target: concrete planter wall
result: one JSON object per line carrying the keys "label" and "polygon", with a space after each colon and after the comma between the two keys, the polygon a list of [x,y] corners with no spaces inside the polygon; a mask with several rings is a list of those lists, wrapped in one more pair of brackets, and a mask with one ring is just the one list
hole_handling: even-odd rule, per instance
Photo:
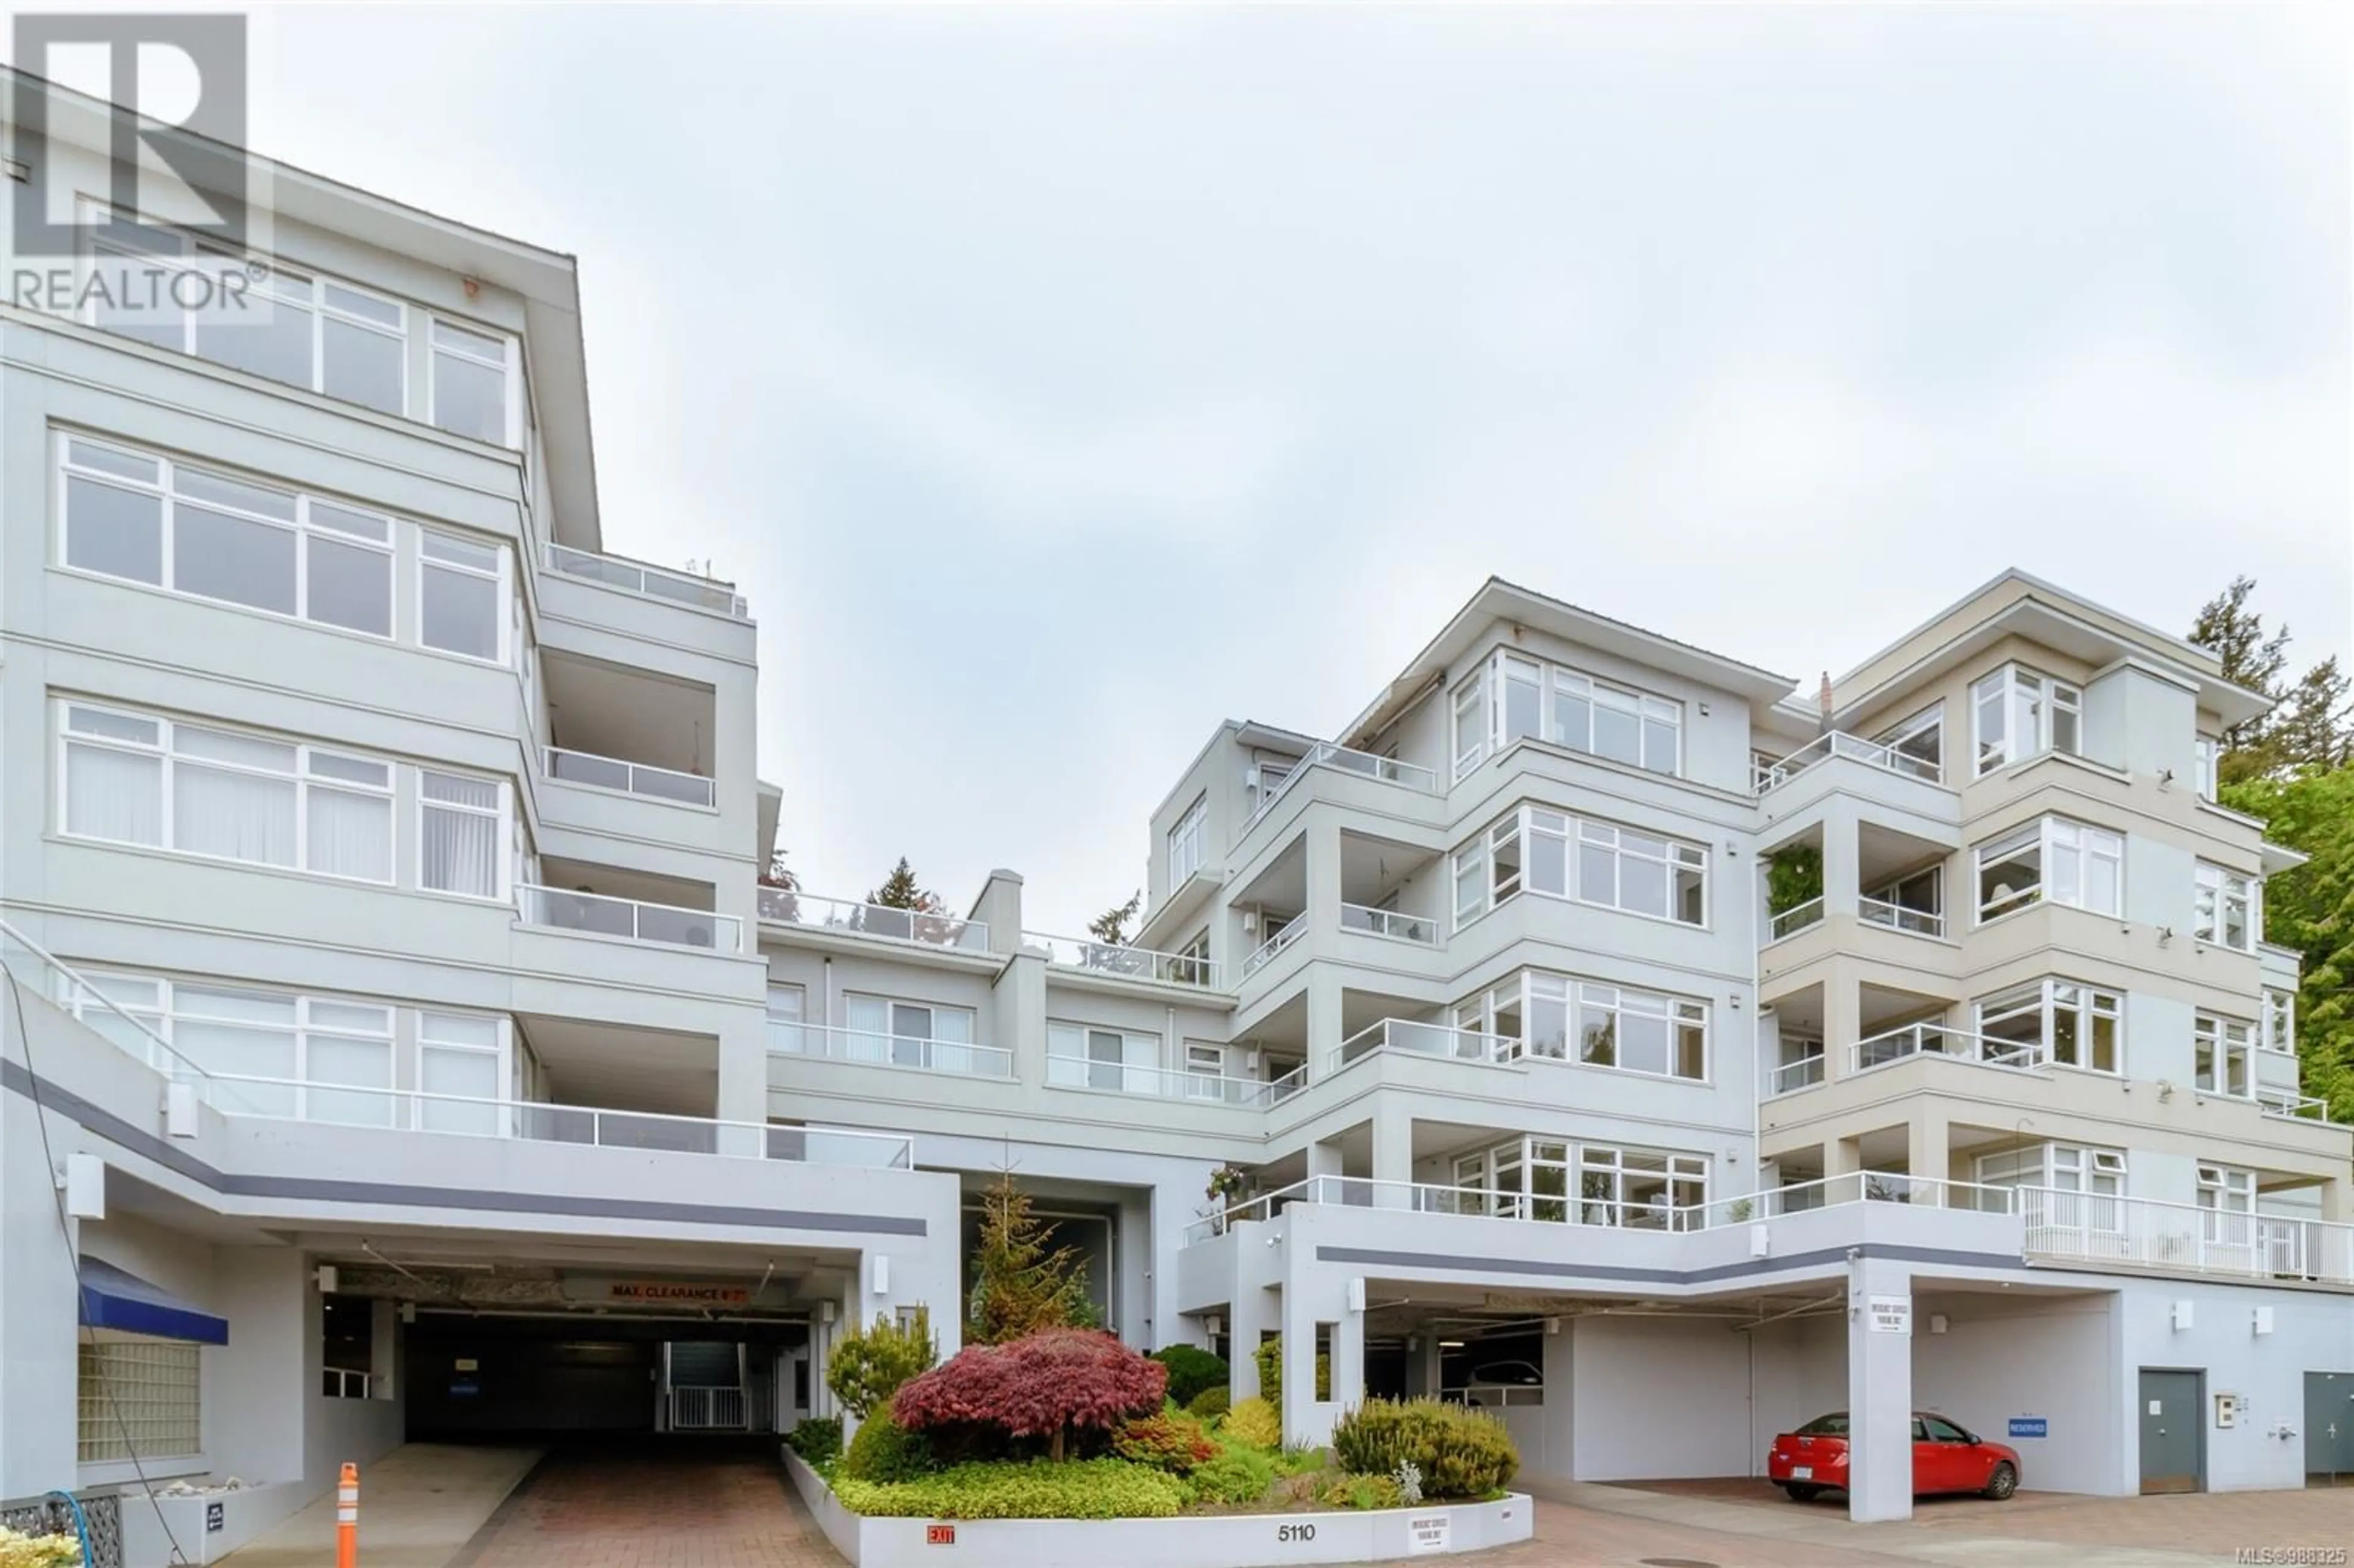
{"label": "concrete planter wall", "polygon": [[[153,1502],[135,1489],[126,1489],[120,1498],[123,1568],[164,1568],[172,1563],[206,1564],[216,1563],[299,1510],[316,1492],[303,1482],[278,1482],[208,1496],[155,1498]],[[214,1506],[219,1510],[217,1529],[208,1526]]]}
{"label": "concrete planter wall", "polygon": [[788,1449],[783,1457],[795,1486],[834,1549],[857,1568],[941,1568],[960,1562],[981,1568],[1098,1568],[1108,1563],[1127,1568],[1196,1568],[1206,1563],[1227,1568],[1274,1568],[1278,1565],[1347,1563],[1476,1551],[1527,1540],[1532,1535],[1532,1503],[1521,1493],[1493,1503],[1437,1505],[1403,1510],[1106,1520],[957,1520],[864,1518],[847,1511],[811,1468]]}

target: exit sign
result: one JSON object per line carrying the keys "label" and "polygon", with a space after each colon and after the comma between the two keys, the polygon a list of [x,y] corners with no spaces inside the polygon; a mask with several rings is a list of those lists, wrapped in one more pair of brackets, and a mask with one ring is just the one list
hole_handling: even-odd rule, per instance
{"label": "exit sign", "polygon": [[933,1523],[927,1526],[926,1541],[928,1545],[945,1545],[953,1546],[956,1542],[956,1528],[953,1524]]}

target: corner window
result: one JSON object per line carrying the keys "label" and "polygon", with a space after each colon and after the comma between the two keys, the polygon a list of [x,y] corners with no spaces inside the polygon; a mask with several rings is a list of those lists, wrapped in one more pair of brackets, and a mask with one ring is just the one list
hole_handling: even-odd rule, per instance
{"label": "corner window", "polygon": [[1454,690],[1452,714],[1454,777],[1460,780],[1490,753],[1528,737],[1539,737],[1563,747],[1670,776],[1681,773],[1681,703],[1500,650]]}
{"label": "corner window", "polygon": [[1452,857],[1458,927],[1524,891],[1694,926],[1707,924],[1707,852],[1702,846],[1536,807],[1522,807],[1491,826]]}
{"label": "corner window", "polygon": [[1453,1012],[1457,1029],[1497,1036],[1496,1059],[1531,1058],[1564,1061],[1667,1077],[1705,1081],[1708,1070],[1708,1004],[1697,1000],[1587,981],[1530,969],[1458,1005]]}
{"label": "corner window", "polygon": [[2264,992],[2264,1027],[2261,1039],[2262,1047],[2266,1050],[2291,1055],[2295,1054],[2295,993],[2285,990],[2268,989]]}
{"label": "corner window", "polygon": [[2198,940],[2243,952],[2253,952],[2256,939],[2256,885],[2252,879],[2202,861],[2196,865],[2193,934]]}
{"label": "corner window", "polygon": [[2213,803],[2217,798],[2220,742],[2200,736],[2194,742],[2194,784],[2198,799]]}
{"label": "corner window", "polygon": [[1486,757],[1488,727],[1483,673],[1476,673],[1457,688],[1454,694],[1453,715],[1454,779],[1460,780]]}
{"label": "corner window", "polygon": [[2252,1097],[2253,1090],[2249,1054],[2253,1029],[2248,1022],[2200,1012],[2194,1019],[2194,1087],[2203,1091],[2237,1097]]}
{"label": "corner window", "polygon": [[2008,665],[1978,682],[1972,688],[1976,774],[1980,776],[2052,750],[2078,754],[2082,751],[2082,693],[2079,687],[2019,666]]}
{"label": "corner window", "polygon": [[2114,916],[2121,915],[2123,839],[2117,834],[2052,816],[1977,848],[1973,854],[1980,924],[2044,901]]}
{"label": "corner window", "polygon": [[444,430],[493,444],[512,446],[509,391],[508,339],[458,325],[436,316],[431,330],[431,423]]}
{"label": "corner window", "polygon": [[1942,703],[1914,715],[1873,737],[1875,744],[1887,747],[1891,768],[1935,782],[1942,781]]}
{"label": "corner window", "polygon": [[2121,994],[2059,979],[2048,979],[1983,1000],[1977,1004],[1977,1031],[1981,1039],[1980,1059],[2004,1065],[2032,1066],[2044,1062],[2111,1075],[2120,1071]]}
{"label": "corner window", "polygon": [[500,897],[498,876],[504,854],[506,793],[503,783],[484,779],[425,770],[419,772],[419,885],[427,889],[488,900]]}
{"label": "corner window", "polygon": [[1170,831],[1168,836],[1169,889],[1172,892],[1199,869],[1203,863],[1206,813],[1206,796],[1205,792],[1193,803]]}
{"label": "corner window", "polygon": [[504,546],[475,543],[451,535],[427,530],[419,540],[419,641],[428,647],[493,663],[504,663],[504,633],[511,618],[505,607],[508,555]]}

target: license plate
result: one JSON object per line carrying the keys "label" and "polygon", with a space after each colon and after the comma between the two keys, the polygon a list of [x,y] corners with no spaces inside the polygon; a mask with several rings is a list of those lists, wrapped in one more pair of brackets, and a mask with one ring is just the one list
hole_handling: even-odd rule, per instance
{"label": "license plate", "polygon": [[1813,1472],[1811,1466],[1794,1466],[1792,1469],[1793,1478],[1800,1480],[1811,1480]]}

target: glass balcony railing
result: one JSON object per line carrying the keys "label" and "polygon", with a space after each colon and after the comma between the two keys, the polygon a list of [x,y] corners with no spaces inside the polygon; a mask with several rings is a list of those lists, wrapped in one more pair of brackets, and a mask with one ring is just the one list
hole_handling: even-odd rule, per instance
{"label": "glass balcony railing", "polygon": [[1257,805],[1235,835],[1238,844],[1288,791],[1313,768],[1322,767],[1350,772],[1434,795],[1441,792],[1437,774],[1433,768],[1321,742],[1274,783],[1262,787]]}
{"label": "glass balcony railing", "polygon": [[1091,939],[1074,938],[1025,930],[1021,934],[1024,944],[1045,948],[1053,965],[1099,973],[1213,989],[1218,985],[1218,967],[1207,958],[1159,951]]}
{"label": "glass balcony railing", "polygon": [[1860,1041],[1851,1048],[1850,1071],[1861,1072],[1917,1056],[1935,1055],[1973,1064],[2018,1070],[2032,1070],[2043,1065],[2044,1047],[2041,1040],[2019,1040],[1981,1034],[1936,1023],[1918,1023],[1893,1030]]}
{"label": "glass balcony railing", "polygon": [[549,545],[546,562],[550,570],[647,597],[745,620],[749,619],[748,601],[735,591],[733,584],[615,556]]}
{"label": "glass balcony railing", "polygon": [[1304,915],[1294,916],[1279,927],[1244,959],[1241,966],[1241,975],[1246,978],[1264,968],[1296,941],[1306,930],[1307,922]]}
{"label": "glass balcony railing", "polygon": [[872,1030],[771,1020],[767,1026],[768,1051],[773,1055],[811,1057],[864,1065],[1011,1080],[1013,1075],[1013,1052],[1008,1048],[958,1040],[892,1034]]}
{"label": "glass balcony railing", "polygon": [[519,916],[525,925],[609,936],[646,943],[738,952],[743,948],[740,922],[734,916],[713,912],[523,884],[516,888]]}
{"label": "glass balcony railing", "polygon": [[1494,1065],[1511,1062],[1521,1047],[1518,1039],[1461,1029],[1441,1024],[1387,1018],[1352,1036],[1330,1053],[1329,1068],[1333,1072],[1375,1052],[1391,1051],[1468,1062]]}
{"label": "glass balcony railing", "polygon": [[544,752],[546,775],[551,779],[671,803],[710,808],[715,805],[715,781],[708,778],[549,746]]}
{"label": "glass balcony railing", "polygon": [[961,951],[988,952],[989,930],[985,923],[937,911],[915,910],[818,896],[792,888],[763,886],[758,891],[760,919],[832,932],[859,935]]}
{"label": "glass balcony railing", "polygon": [[1942,765],[1893,747],[1835,730],[1776,761],[1755,763],[1753,772],[1753,792],[1761,795],[1834,758],[1848,758],[1900,775],[1935,784],[1943,784]]}
{"label": "glass balcony railing", "polygon": [[1344,903],[1340,913],[1342,930],[1379,936],[1416,945],[1437,947],[1441,941],[1438,923],[1431,917],[1409,915],[1397,911]]}

